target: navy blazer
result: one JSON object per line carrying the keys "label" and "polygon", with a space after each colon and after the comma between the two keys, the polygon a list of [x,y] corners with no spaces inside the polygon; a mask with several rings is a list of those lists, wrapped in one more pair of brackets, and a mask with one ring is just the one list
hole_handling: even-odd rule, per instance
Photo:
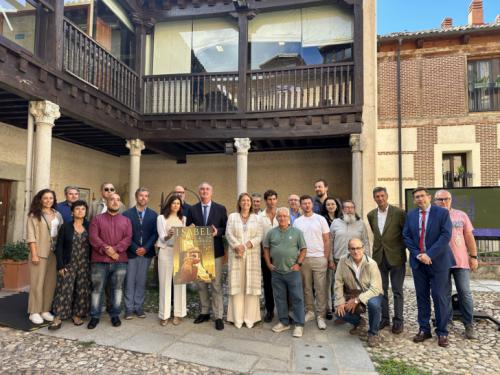
{"label": "navy blazer", "polygon": [[[214,247],[215,259],[224,255],[224,248],[223,237],[225,233],[227,221],[227,211],[224,206],[212,201],[207,222],[207,226],[215,226],[217,230],[217,234],[214,238]],[[188,212],[186,222],[186,226],[193,224],[197,226],[204,226],[202,209],[202,205],[200,202],[191,206]]]}
{"label": "navy blazer", "polygon": [[[66,267],[70,263],[72,254],[73,244],[74,229],[73,220],[63,223],[59,230],[55,249],[55,253],[57,265],[57,270],[60,270]],[[87,243],[89,254],[89,260],[91,255],[89,240],[88,241],[89,227],[89,222],[85,219],[83,225],[87,233]]]}
{"label": "navy blazer", "polygon": [[[432,262],[431,269],[437,272],[447,270],[456,264],[449,244],[452,233],[452,225],[448,210],[434,205],[432,205],[428,216],[425,237],[426,254],[431,258]],[[417,208],[408,213],[407,219],[403,231],[403,237],[406,245],[410,253],[410,264],[412,268],[417,268],[422,264],[416,257],[420,254],[419,243],[420,234],[419,229],[419,209]]]}
{"label": "navy blazer", "polygon": [[[137,257],[136,251],[139,247],[144,247],[146,251],[145,257],[151,258],[155,256],[155,251],[154,247],[158,237],[157,228],[157,213],[153,210],[149,208],[146,208],[143,220],[141,225],[136,207],[132,207],[124,212],[123,215],[127,217],[132,223],[132,241],[130,246],[127,250],[128,259]],[[142,246],[140,245],[141,235],[142,237]]]}

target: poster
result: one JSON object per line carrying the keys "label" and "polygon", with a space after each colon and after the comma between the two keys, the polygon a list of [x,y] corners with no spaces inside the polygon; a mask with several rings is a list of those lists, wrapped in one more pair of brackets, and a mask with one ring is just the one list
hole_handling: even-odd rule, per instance
{"label": "poster", "polygon": [[210,227],[194,226],[188,227],[174,227],[175,234],[174,253],[174,284],[184,284],[196,281],[210,283],[215,279],[215,264],[213,239]]}

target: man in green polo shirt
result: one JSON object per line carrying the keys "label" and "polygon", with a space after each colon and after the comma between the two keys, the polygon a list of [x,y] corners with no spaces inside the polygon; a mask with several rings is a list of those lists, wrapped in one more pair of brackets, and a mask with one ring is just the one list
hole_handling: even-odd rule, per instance
{"label": "man in green polo shirt", "polygon": [[[268,232],[263,242],[264,254],[264,258],[267,266],[272,274],[272,284],[276,306],[278,312],[279,322],[271,329],[275,332],[281,332],[290,329],[289,319],[289,309],[296,325],[293,332],[293,337],[301,337],[303,333],[304,321],[304,306],[302,282],[300,268],[306,254],[306,243],[304,239],[303,234],[299,229],[289,226],[290,221],[289,210],[285,206],[277,209],[276,215],[279,226],[272,229]],[[288,295],[290,298],[290,310],[288,303]]]}

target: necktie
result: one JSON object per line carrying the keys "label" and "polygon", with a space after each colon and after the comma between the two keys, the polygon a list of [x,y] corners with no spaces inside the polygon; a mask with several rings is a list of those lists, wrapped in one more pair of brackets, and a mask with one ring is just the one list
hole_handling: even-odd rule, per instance
{"label": "necktie", "polygon": [[419,244],[420,252],[421,254],[425,252],[424,247],[425,230],[426,212],[427,211],[422,211],[422,218],[421,229],[420,233]]}
{"label": "necktie", "polygon": [[205,227],[207,225],[208,217],[208,205],[204,205],[203,208],[203,219]]}

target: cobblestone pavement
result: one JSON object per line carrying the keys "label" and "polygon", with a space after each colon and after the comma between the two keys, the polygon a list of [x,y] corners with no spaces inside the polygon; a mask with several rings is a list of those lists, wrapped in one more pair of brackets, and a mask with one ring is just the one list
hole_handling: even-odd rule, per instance
{"label": "cobblestone pavement", "polygon": [[[432,339],[416,345],[411,339],[418,332],[416,299],[414,290],[405,288],[405,331],[400,335],[394,335],[390,332],[390,328],[386,328],[381,332],[382,342],[378,348],[366,348],[376,367],[378,361],[385,359],[393,359],[434,374],[500,374],[500,333],[492,322],[484,320],[478,321],[474,324],[479,340],[465,340],[463,323],[456,320],[450,330],[450,347],[442,348],[437,345],[437,338],[434,333]],[[473,292],[475,310],[485,311],[500,321],[500,292]]]}
{"label": "cobblestone pavement", "polygon": [[187,363],[153,354],[145,354],[98,345],[92,342],[83,343],[81,342],[19,331],[4,327],[0,327],[0,374],[80,374],[87,373],[110,374],[147,374],[228,375],[236,373],[225,370],[211,368],[190,363]]}

